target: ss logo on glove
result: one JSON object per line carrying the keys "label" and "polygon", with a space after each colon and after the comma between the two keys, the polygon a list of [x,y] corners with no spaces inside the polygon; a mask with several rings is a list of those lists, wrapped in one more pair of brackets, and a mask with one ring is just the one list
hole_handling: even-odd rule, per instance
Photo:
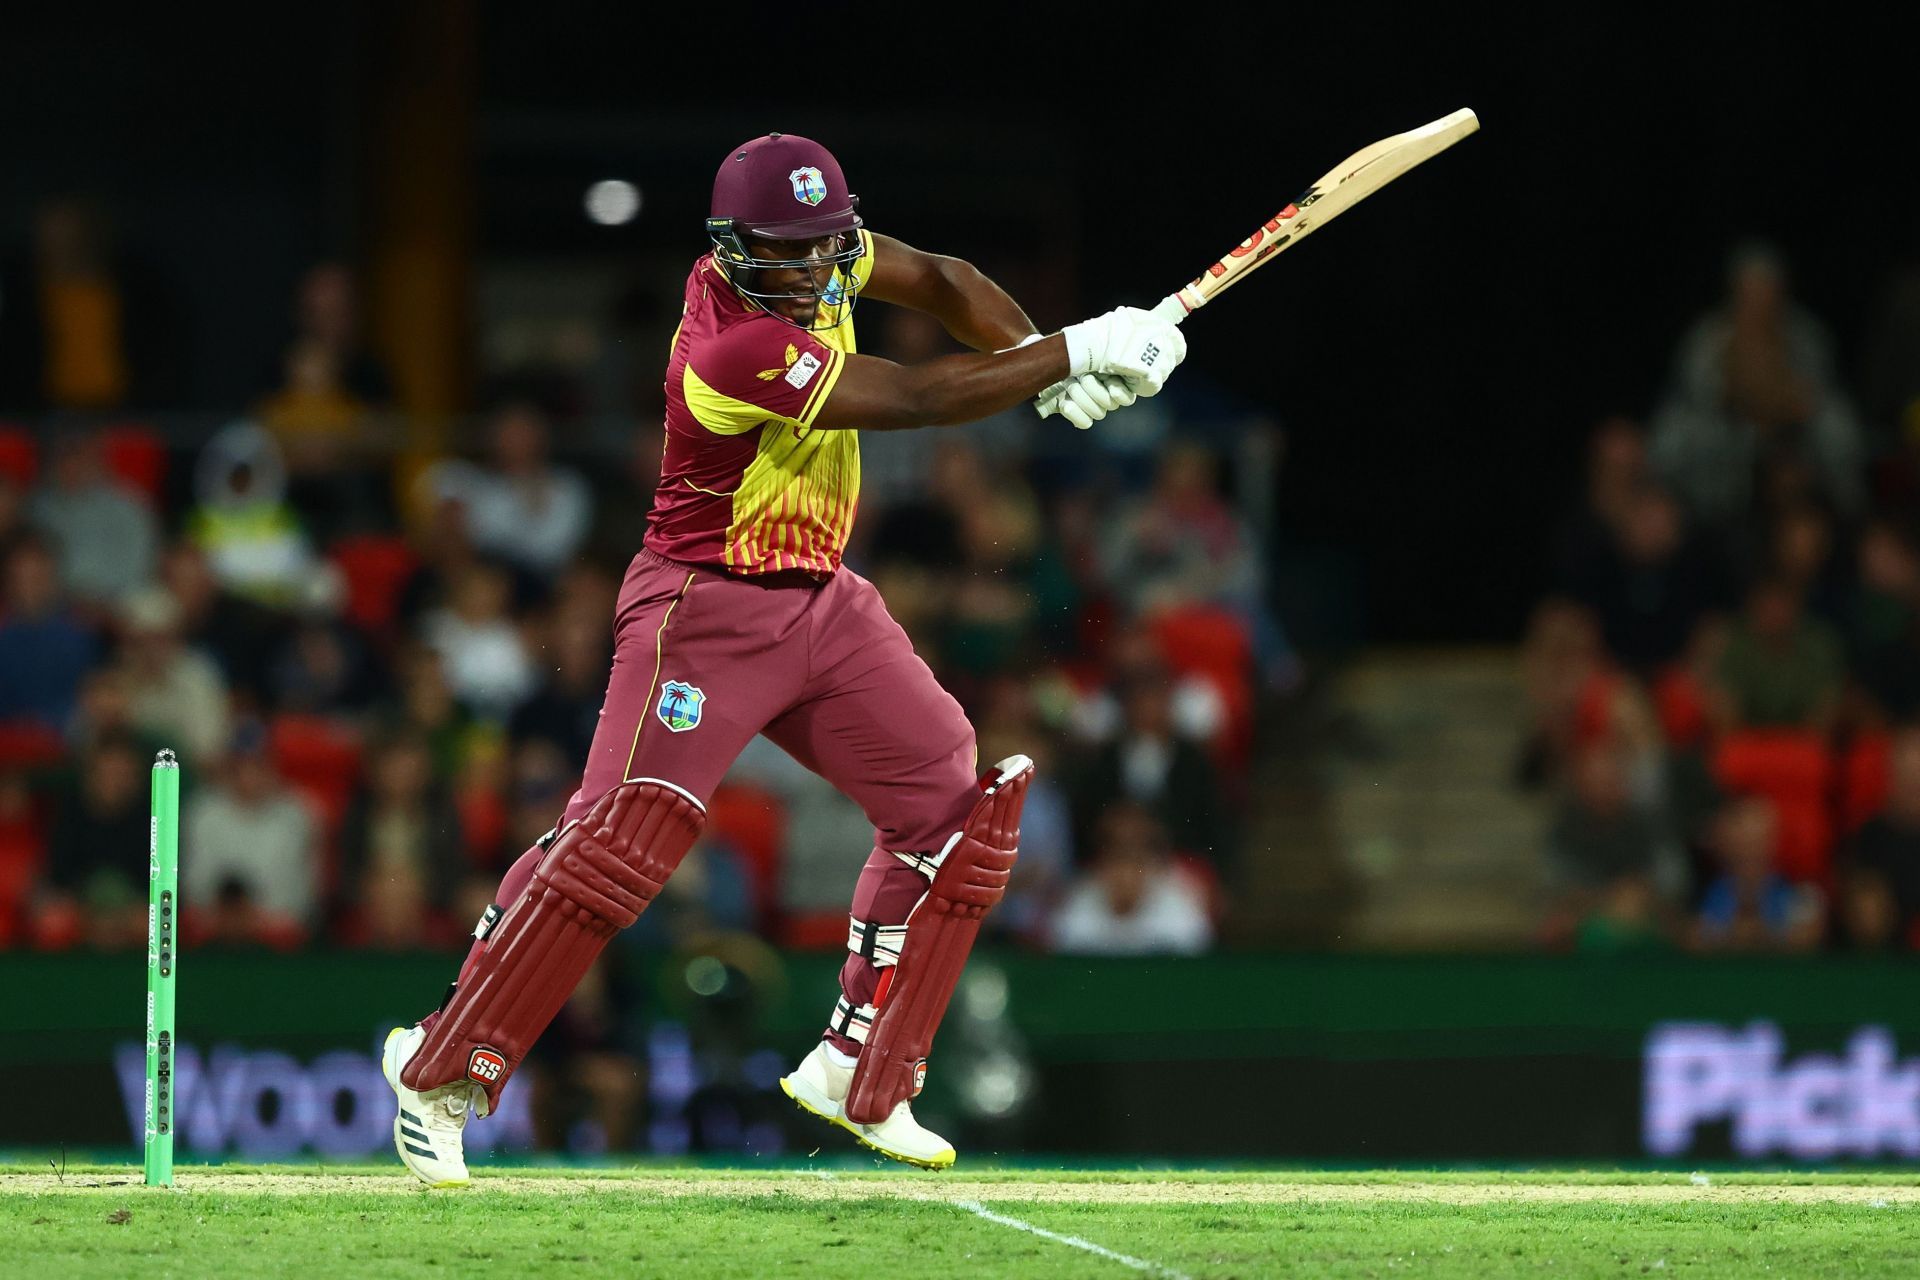
{"label": "ss logo on glove", "polygon": [[1157,344],[1149,343],[1142,349],[1141,363],[1144,367],[1151,368],[1160,354]]}

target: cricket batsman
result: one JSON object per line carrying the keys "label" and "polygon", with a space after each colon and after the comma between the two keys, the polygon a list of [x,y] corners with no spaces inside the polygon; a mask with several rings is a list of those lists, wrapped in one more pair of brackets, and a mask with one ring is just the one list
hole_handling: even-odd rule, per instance
{"label": "cricket batsman", "polygon": [[[707,228],[712,250],[693,265],[666,370],[665,452],[648,530],[619,593],[609,687],[582,780],[556,827],[509,869],[441,1008],[386,1039],[383,1071],[399,1097],[394,1142],[407,1168],[436,1187],[467,1182],[461,1134],[470,1114],[484,1115],[608,940],[646,909],[701,831],[707,798],[753,735],[764,735],[861,805],[875,839],[855,887],[839,996],[819,1043],[781,1084],[795,1102],[893,1159],[932,1169],[953,1164],[955,1149],[912,1117],[933,1039],[985,914],[1002,898],[1017,854],[1021,807],[1034,765],[1016,755],[977,777],[974,732],[866,580],[840,564],[859,501],[859,432],[965,424],[1034,398],[1043,417],[1057,412],[1081,428],[1163,386],[1186,352],[1181,331],[1141,310],[1123,307],[1044,337],[1002,289],[969,263],[917,250],[866,228],[836,160],[820,143],[775,132],[729,152],[716,177]],[[853,311],[863,297],[927,312],[973,352],[906,366],[857,353]]]}

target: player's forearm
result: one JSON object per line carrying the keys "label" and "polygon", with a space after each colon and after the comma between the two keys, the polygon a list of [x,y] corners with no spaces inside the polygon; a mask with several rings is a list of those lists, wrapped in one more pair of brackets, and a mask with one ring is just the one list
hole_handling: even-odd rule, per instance
{"label": "player's forearm", "polygon": [[948,356],[900,369],[893,404],[866,416],[858,425],[871,430],[956,425],[975,421],[1020,405],[1070,371],[1065,339],[1056,335],[1016,350]]}

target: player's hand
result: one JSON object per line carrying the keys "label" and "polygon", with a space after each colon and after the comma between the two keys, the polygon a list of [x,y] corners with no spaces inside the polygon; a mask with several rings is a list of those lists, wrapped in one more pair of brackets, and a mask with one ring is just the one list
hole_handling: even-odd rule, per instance
{"label": "player's hand", "polygon": [[1042,419],[1058,413],[1078,429],[1086,430],[1113,410],[1131,405],[1138,398],[1124,378],[1111,374],[1087,373],[1069,377],[1051,385],[1036,398],[1036,408]]}
{"label": "player's hand", "polygon": [[1179,328],[1139,308],[1123,307],[1064,329],[1073,374],[1100,373],[1122,377],[1137,397],[1157,394],[1186,354],[1186,342]]}

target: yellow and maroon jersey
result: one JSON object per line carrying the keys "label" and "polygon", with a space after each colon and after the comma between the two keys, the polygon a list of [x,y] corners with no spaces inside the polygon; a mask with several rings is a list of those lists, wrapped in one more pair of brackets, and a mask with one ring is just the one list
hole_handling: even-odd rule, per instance
{"label": "yellow and maroon jersey", "polygon": [[[717,566],[742,575],[795,569],[826,577],[837,569],[856,513],[861,474],[856,431],[814,429],[813,424],[856,346],[851,317],[834,327],[802,330],[748,302],[731,287],[709,255],[698,260],[688,279],[681,323],[672,343],[665,388],[666,436],[661,477],[644,543],[657,554],[686,563]],[[861,231],[866,250],[855,283],[871,278],[872,236]],[[848,303],[822,303],[818,323],[829,325]]]}

